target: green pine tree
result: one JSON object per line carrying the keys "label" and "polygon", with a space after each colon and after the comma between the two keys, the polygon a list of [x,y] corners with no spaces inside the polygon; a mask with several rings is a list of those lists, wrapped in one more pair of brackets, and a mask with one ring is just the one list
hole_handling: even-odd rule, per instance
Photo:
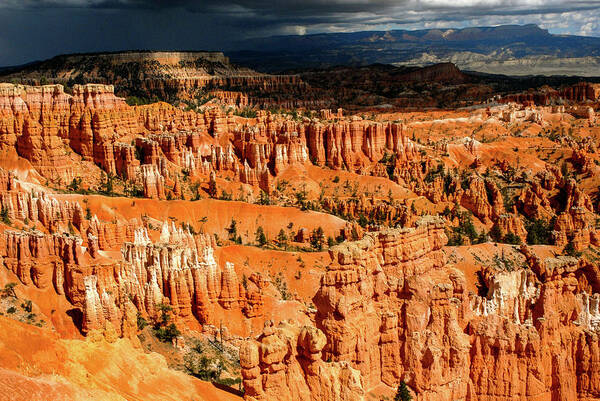
{"label": "green pine tree", "polygon": [[263,229],[262,226],[259,226],[256,231],[255,235],[255,239],[256,241],[261,247],[267,244],[267,239]]}
{"label": "green pine tree", "polygon": [[394,399],[394,401],[410,401],[412,400],[412,396],[409,391],[408,387],[404,381],[401,381]]}
{"label": "green pine tree", "polygon": [[277,237],[277,241],[280,247],[287,248],[288,238],[283,229],[281,229]]}

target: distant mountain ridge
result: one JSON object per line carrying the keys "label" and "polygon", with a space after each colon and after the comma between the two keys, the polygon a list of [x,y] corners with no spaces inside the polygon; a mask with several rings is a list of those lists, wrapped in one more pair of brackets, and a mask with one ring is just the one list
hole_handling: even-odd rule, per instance
{"label": "distant mountain ridge", "polygon": [[197,51],[158,51],[134,50],[134,51],[82,53],[59,55],[47,60],[33,62],[20,66],[3,68],[12,78],[37,79],[42,76],[49,78],[69,80],[78,79],[94,79],[108,83],[115,78],[168,78],[178,79],[194,77],[203,78],[217,77],[250,76],[262,75],[249,69],[231,64],[229,59],[221,52]]}
{"label": "distant mountain ridge", "polygon": [[47,60],[34,62],[22,66],[0,69],[0,80],[26,84],[59,83],[70,87],[75,84],[94,83],[113,84],[118,96],[134,96],[149,100],[166,100],[173,101],[205,96],[207,91],[220,90],[235,91],[242,87],[247,92],[257,92],[260,97],[265,92],[285,92],[294,90],[300,85],[297,78],[292,76],[277,76],[259,73],[249,68],[233,64],[222,52],[200,51],[147,51],[133,50],[117,52],[70,54],[56,56]]}
{"label": "distant mountain ridge", "polygon": [[377,63],[421,66],[443,62],[453,62],[462,70],[470,70],[498,74],[523,75],[567,75],[600,76],[600,38],[569,35],[555,35],[535,25],[506,25],[494,27],[476,27],[457,29],[400,30],[277,36],[240,41],[227,53],[233,61],[261,71],[269,72],[305,68],[323,68],[339,65],[365,65]]}

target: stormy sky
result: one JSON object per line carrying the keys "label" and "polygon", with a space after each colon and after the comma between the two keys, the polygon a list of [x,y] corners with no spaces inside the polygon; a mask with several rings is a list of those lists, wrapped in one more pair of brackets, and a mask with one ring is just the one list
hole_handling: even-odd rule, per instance
{"label": "stormy sky", "polygon": [[0,0],[0,66],[16,65],[65,53],[124,50],[129,49],[220,50],[229,49],[235,42],[246,38],[276,35],[375,30],[437,28],[535,23],[551,32],[591,36],[600,36],[600,0],[336,0],[52,0]]}

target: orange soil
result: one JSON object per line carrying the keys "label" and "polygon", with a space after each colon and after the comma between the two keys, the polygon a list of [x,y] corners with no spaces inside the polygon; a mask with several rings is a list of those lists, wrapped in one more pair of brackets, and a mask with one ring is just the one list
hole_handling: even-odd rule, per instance
{"label": "orange soil", "polygon": [[215,256],[221,265],[228,261],[234,263],[236,273],[241,283],[244,275],[248,279],[254,272],[258,272],[264,277],[273,282],[281,271],[282,281],[288,290],[289,298],[284,300],[282,294],[274,285],[268,287],[265,291],[263,315],[257,318],[247,319],[238,307],[224,312],[220,318],[231,334],[245,336],[253,336],[261,333],[266,320],[271,320],[277,324],[282,321],[292,319],[303,324],[310,324],[308,308],[312,303],[312,298],[318,289],[321,276],[329,259],[328,252],[287,252],[263,249],[255,247],[234,245],[230,246],[220,247],[215,250]]}
{"label": "orange soil", "polygon": [[0,372],[0,401],[75,400],[126,400],[130,401],[169,400],[213,400],[234,401],[240,398],[183,373],[168,369],[165,358],[155,353],[146,354],[139,349],[135,349],[128,340],[121,339],[112,344],[102,341],[96,343],[79,340],[61,340],[55,332],[21,323],[4,317],[0,317]]}
{"label": "orange soil", "polygon": [[15,290],[20,299],[31,300],[35,307],[34,311],[41,319],[51,324],[52,327],[60,333],[63,338],[83,338],[83,337],[74,323],[68,312],[73,309],[73,305],[68,302],[64,296],[58,296],[52,286],[43,289],[39,289],[32,285],[27,286],[21,285],[17,276],[7,269],[0,269],[0,286],[3,287],[8,283],[19,283]]}
{"label": "orange soil", "polygon": [[262,249],[254,247],[240,246],[229,246],[216,249],[216,253],[220,258],[221,262],[228,261],[234,263],[238,276],[245,275],[249,277],[253,272],[274,276],[281,272],[285,278],[293,298],[305,302],[310,303],[319,287],[321,277],[330,261],[328,252],[288,252]]}
{"label": "orange soil", "polygon": [[[190,223],[197,231],[202,229],[206,232],[215,233],[222,239],[226,239],[228,234],[226,228],[230,226],[232,218],[237,221],[238,233],[242,236],[244,243],[255,241],[255,233],[258,226],[262,226],[268,239],[274,239],[281,229],[286,229],[289,223],[293,223],[293,230],[304,228],[311,230],[321,226],[325,232],[325,236],[337,236],[346,223],[343,219],[328,214],[310,211],[302,211],[296,208],[275,206],[265,206],[236,201],[225,201],[210,199],[204,199],[197,201],[188,201],[180,200],[162,201],[151,199],[136,199],[121,197],[107,197],[96,195],[55,195],[59,199],[76,200],[85,208],[83,199],[87,198],[90,209],[100,220],[126,219],[139,218],[145,215],[161,221],[167,221],[173,218],[177,226],[182,222]],[[199,222],[204,217],[208,218],[206,223]]]}

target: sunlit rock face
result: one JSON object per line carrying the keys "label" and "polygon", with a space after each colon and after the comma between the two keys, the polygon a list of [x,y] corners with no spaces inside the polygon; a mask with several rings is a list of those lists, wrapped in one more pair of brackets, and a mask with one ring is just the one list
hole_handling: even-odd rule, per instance
{"label": "sunlit rock face", "polygon": [[[360,241],[336,246],[330,252],[331,260],[314,300],[317,309],[316,328],[295,328],[285,324],[278,327],[266,326],[263,334],[243,346],[241,356],[247,400],[285,399],[306,399],[315,400],[348,399],[322,390],[331,375],[338,375],[340,364],[347,364],[359,388],[352,399],[365,399],[363,393],[382,382],[395,387],[403,379],[422,400],[550,399],[554,397],[577,400],[599,391],[594,370],[599,328],[597,274],[595,268],[574,258],[564,257],[542,261],[533,255],[526,246],[523,250],[528,257],[527,267],[509,271],[491,268],[483,272],[482,279],[487,287],[487,295],[483,297],[467,292],[464,274],[449,264],[440,249],[446,242],[442,223],[434,219],[426,219],[417,223],[417,228],[369,233]],[[307,352],[306,341],[298,332],[311,331],[311,350]],[[321,373],[318,379],[312,374],[317,364],[330,370],[327,375]]]}

